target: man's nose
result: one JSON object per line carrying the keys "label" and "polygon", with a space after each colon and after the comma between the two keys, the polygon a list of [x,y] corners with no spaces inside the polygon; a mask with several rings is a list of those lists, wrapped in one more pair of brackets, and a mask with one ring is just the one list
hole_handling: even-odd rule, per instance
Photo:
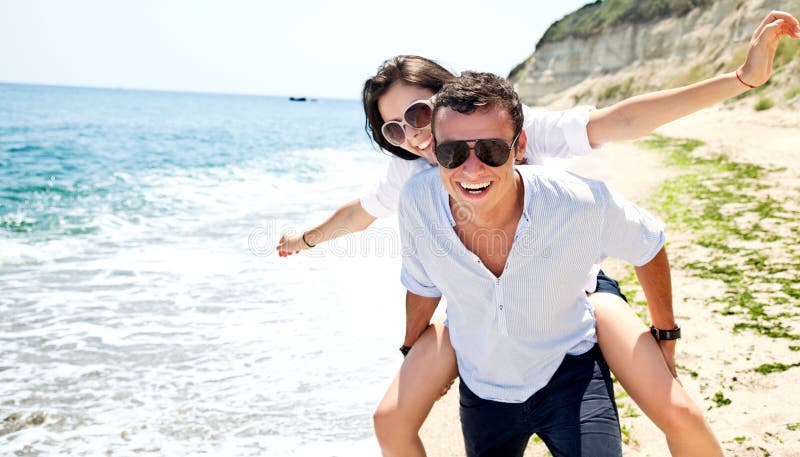
{"label": "man's nose", "polygon": [[474,147],[470,149],[469,154],[465,162],[462,167],[462,172],[469,173],[476,173],[482,171],[482,168],[485,166],[481,160],[475,155]]}

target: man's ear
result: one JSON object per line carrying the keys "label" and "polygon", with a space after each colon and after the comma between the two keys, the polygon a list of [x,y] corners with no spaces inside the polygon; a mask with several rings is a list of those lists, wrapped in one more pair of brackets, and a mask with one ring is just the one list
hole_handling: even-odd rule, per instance
{"label": "man's ear", "polygon": [[519,137],[517,140],[515,147],[516,147],[515,160],[519,161],[524,157],[527,146],[527,136],[524,128],[520,133]]}

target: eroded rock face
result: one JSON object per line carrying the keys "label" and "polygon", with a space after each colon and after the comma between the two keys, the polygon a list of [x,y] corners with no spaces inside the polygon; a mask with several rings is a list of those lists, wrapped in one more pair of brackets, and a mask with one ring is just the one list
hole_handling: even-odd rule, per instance
{"label": "eroded rock face", "polygon": [[755,28],[770,10],[783,9],[793,12],[800,11],[800,0],[717,0],[709,6],[695,9],[681,17],[634,24],[625,24],[603,30],[595,36],[585,39],[568,38],[560,41],[540,44],[535,53],[513,71],[509,77],[524,100],[529,103],[540,105],[551,104],[559,99],[576,93],[573,89],[587,91],[589,87],[578,87],[588,80],[610,84],[615,74],[630,73],[624,77],[648,78],[649,86],[658,87],[677,73],[699,63],[721,61],[748,43]]}

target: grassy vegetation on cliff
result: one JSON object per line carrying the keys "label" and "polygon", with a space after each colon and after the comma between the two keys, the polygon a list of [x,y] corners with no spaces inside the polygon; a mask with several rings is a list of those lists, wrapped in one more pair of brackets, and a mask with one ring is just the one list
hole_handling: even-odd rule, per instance
{"label": "grassy vegetation on cliff", "polygon": [[568,38],[587,38],[600,32],[605,28],[624,23],[640,23],[658,19],[669,16],[683,16],[694,8],[711,4],[713,0],[652,0],[646,1],[624,0],[598,0],[593,3],[588,4],[551,25],[537,44],[537,46],[549,42],[559,41]]}

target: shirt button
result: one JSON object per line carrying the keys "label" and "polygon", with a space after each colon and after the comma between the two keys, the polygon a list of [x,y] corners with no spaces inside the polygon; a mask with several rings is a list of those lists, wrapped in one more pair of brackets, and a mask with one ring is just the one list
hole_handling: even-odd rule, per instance
{"label": "shirt button", "polygon": [[501,310],[503,310],[503,305],[500,305],[499,308]]}

